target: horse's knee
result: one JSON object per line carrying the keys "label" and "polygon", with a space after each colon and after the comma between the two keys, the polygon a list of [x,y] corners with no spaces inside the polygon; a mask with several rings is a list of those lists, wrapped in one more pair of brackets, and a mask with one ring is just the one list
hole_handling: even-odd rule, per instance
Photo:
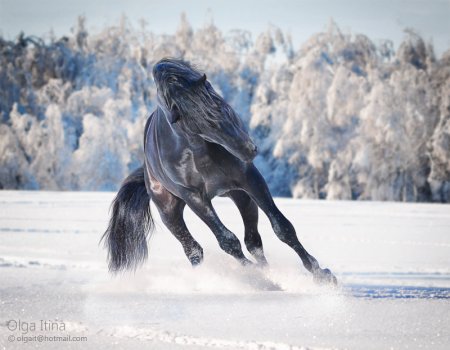
{"label": "horse's knee", "polygon": [[277,237],[283,242],[289,245],[293,244],[298,240],[296,234],[295,230],[293,226],[286,218],[282,217],[276,217],[272,222],[272,226]]}
{"label": "horse's knee", "polygon": [[238,253],[242,254],[242,250],[240,241],[239,240],[234,234],[230,232],[226,232],[226,233],[220,236],[218,240],[219,241],[219,245],[223,251],[224,250],[227,253],[233,255],[240,254]]}

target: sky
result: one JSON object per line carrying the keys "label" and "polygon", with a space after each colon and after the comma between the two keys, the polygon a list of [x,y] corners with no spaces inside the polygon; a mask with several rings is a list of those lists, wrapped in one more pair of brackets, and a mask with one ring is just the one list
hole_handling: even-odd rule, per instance
{"label": "sky", "polygon": [[180,15],[183,11],[194,28],[199,28],[212,19],[217,26],[226,32],[233,29],[244,29],[256,34],[263,31],[270,25],[274,25],[291,34],[295,47],[299,46],[312,35],[326,28],[332,18],[344,33],[363,33],[376,42],[385,39],[392,40],[396,48],[404,36],[404,28],[412,28],[428,41],[432,41],[438,56],[450,48],[450,0],[288,0],[125,0],[0,0],[0,34],[7,39],[13,39],[22,31],[29,35],[46,36],[51,28],[57,36],[69,34],[79,15],[85,15],[87,19],[87,27],[95,32],[108,24],[115,24],[124,13],[137,27],[140,19],[145,19],[148,23],[147,29],[157,33],[173,33],[178,26]]}

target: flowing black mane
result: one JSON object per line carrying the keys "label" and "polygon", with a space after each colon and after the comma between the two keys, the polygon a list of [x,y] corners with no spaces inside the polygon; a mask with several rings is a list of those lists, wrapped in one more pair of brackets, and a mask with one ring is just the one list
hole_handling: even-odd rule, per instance
{"label": "flowing black mane", "polygon": [[160,97],[160,103],[163,103],[168,110],[174,114],[173,122],[179,122],[181,127],[186,131],[192,133],[197,133],[203,130],[218,126],[225,117],[236,126],[243,127],[242,123],[240,119],[226,101],[218,94],[207,80],[206,75],[199,72],[199,70],[189,63],[178,59],[171,58],[167,58],[160,61],[153,69],[153,75],[157,85],[158,94]]}

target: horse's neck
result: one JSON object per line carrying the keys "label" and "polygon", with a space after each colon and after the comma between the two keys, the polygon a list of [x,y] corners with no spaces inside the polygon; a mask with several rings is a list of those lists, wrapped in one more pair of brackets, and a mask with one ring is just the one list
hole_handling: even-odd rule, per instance
{"label": "horse's neck", "polygon": [[157,119],[155,124],[159,137],[162,137],[170,139],[177,143],[182,143],[188,145],[192,149],[198,149],[206,146],[206,142],[200,136],[196,135],[190,135],[184,132],[179,126],[170,124],[165,116],[163,111],[159,107],[156,116]]}

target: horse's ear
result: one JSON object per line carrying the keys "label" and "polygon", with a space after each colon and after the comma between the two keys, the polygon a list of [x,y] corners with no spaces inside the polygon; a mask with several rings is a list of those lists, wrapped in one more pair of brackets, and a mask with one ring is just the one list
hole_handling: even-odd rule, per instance
{"label": "horse's ear", "polygon": [[204,75],[197,81],[197,85],[201,85],[205,83],[207,79],[206,74],[202,74]]}

